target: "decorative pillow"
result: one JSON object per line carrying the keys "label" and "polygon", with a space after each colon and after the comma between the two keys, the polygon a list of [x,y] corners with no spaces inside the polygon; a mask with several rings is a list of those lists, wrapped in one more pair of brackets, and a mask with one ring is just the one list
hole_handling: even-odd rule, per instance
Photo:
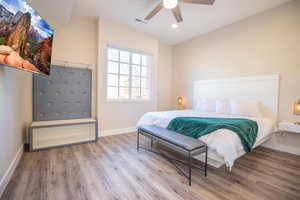
{"label": "decorative pillow", "polygon": [[215,100],[207,99],[200,99],[197,104],[196,109],[197,111],[202,112],[216,112],[216,102]]}
{"label": "decorative pillow", "polygon": [[223,114],[230,114],[231,112],[231,110],[229,100],[223,99],[222,100],[220,99],[218,100],[216,100],[216,113]]}
{"label": "decorative pillow", "polygon": [[231,109],[231,113],[234,115],[248,116],[253,117],[261,117],[262,115],[260,111],[260,104],[259,102],[251,101],[243,101],[231,100],[230,103]]}

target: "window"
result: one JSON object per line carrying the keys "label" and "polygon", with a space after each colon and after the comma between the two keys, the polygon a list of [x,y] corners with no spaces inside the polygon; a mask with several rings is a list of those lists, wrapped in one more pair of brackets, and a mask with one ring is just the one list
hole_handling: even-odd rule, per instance
{"label": "window", "polygon": [[107,100],[150,100],[151,84],[151,56],[148,54],[133,51],[129,50],[125,50],[111,47],[107,47]]}

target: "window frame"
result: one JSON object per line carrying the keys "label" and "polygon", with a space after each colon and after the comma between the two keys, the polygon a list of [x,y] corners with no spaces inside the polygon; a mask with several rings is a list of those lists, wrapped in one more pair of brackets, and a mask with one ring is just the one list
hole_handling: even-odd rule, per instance
{"label": "window frame", "polygon": [[[105,49],[105,60],[104,58],[105,64],[104,77],[105,85],[105,101],[108,102],[126,102],[130,103],[131,102],[149,102],[153,100],[153,55],[149,53],[142,51],[133,49],[125,48],[121,48],[117,46],[111,45],[107,45]],[[134,99],[131,97],[132,83],[132,73],[132,65],[136,65],[135,64],[132,63],[132,54],[136,54],[135,53],[143,56],[147,56],[149,60],[149,66],[148,64],[149,73],[147,78],[149,78],[149,98],[145,99]],[[118,75],[118,86],[110,86],[118,88],[118,92],[119,92],[119,88],[123,88],[119,85],[120,83],[120,75],[125,75],[120,73],[120,64],[128,64],[129,66],[129,87],[128,85],[129,91],[129,98],[127,99],[123,99],[118,97],[117,99],[112,99],[108,98],[108,76],[109,74],[113,74]],[[108,51],[110,48],[115,49],[119,51],[119,60],[117,61],[109,60],[108,57]],[[108,70],[108,63],[109,61],[113,62],[118,63],[118,73],[109,73]],[[129,63],[125,63],[120,61],[120,51],[125,51],[130,53],[129,58]],[[139,78],[142,79],[143,76],[141,75],[142,71],[141,70]],[[142,89],[142,84],[140,79],[140,87],[138,88]],[[142,63],[141,65],[137,65],[138,66],[143,67]]]}

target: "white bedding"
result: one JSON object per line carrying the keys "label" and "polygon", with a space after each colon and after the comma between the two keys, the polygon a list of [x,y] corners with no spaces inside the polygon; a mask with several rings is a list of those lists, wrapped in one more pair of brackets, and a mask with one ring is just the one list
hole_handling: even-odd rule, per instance
{"label": "white bedding", "polygon": [[[241,116],[233,115],[228,115],[212,113],[201,113],[194,110],[183,110],[175,111],[153,112],[147,113],[143,115],[137,124],[137,127],[143,125],[155,125],[164,128],[166,128],[171,120],[177,117],[204,117],[227,118],[241,118],[250,119],[256,121],[258,125],[258,133],[255,145],[253,146],[255,147],[266,137],[271,133],[275,123],[271,120],[266,118],[257,118]],[[229,130],[225,129],[221,129],[201,137],[199,139],[207,144],[210,150],[213,150],[220,156],[224,159],[226,166],[232,168],[236,159],[244,152],[242,144],[238,136],[233,132]]]}

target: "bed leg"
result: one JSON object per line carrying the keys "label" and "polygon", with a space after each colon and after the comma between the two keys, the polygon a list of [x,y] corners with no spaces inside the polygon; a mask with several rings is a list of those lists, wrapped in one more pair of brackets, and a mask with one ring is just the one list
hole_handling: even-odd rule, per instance
{"label": "bed leg", "polygon": [[205,149],[205,176],[207,176],[207,166],[208,152],[208,148],[206,144]]}
{"label": "bed leg", "polygon": [[189,186],[191,186],[192,173],[191,164],[191,152],[189,152],[188,156],[189,170]]}
{"label": "bed leg", "polygon": [[137,151],[139,151],[139,138],[140,130],[138,128],[137,137]]}

